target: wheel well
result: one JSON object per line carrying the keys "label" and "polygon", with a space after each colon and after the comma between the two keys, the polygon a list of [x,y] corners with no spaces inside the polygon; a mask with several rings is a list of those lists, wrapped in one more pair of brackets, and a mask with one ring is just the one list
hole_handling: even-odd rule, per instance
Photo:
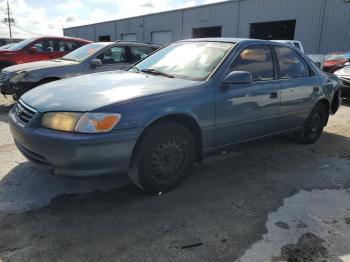
{"label": "wheel well", "polygon": [[201,130],[197,122],[190,117],[185,115],[179,114],[172,114],[174,115],[170,115],[162,117],[154,121],[143,130],[137,141],[132,153],[132,157],[130,163],[131,165],[133,162],[133,160],[138,147],[140,142],[148,130],[164,121],[173,121],[183,125],[188,128],[192,135],[195,141],[196,147],[196,160],[197,162],[201,162],[203,158],[203,150],[202,135]]}
{"label": "wheel well", "polygon": [[340,98],[339,100],[340,94],[339,96],[340,91],[338,89],[334,94],[331,107],[330,110],[331,108],[330,112],[333,114],[335,114],[337,111],[340,105]]}
{"label": "wheel well", "polygon": [[42,79],[38,82],[38,86],[39,85],[53,81],[60,80],[60,78],[56,77],[49,77],[47,78]]}
{"label": "wheel well", "polygon": [[7,67],[14,65],[14,64],[6,62],[0,62],[0,70],[1,70]]}
{"label": "wheel well", "polygon": [[327,115],[326,116],[325,124],[324,125],[326,126],[328,122],[330,110],[330,105],[328,100],[326,99],[321,99],[318,103],[322,105],[324,108]]}

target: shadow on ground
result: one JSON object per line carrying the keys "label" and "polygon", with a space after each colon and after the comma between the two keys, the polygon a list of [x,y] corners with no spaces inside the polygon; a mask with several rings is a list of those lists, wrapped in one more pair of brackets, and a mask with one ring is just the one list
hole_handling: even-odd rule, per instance
{"label": "shadow on ground", "polygon": [[[278,137],[254,142],[236,147],[225,155],[210,156],[204,164],[196,166],[195,171],[181,187],[171,192],[153,196],[147,195],[129,183],[114,190],[75,194],[56,195],[47,206],[21,213],[2,215],[0,222],[0,258],[12,261],[184,261],[232,261],[242,255],[246,249],[259,239],[265,232],[265,224],[268,214],[282,205],[283,199],[301,190],[350,187],[350,138],[344,137],[326,132],[318,144],[308,146],[296,144],[288,137]],[[5,183],[11,183],[18,180],[13,176],[20,176],[30,165],[14,168],[4,179]],[[29,175],[23,187],[36,187]],[[35,197],[35,191],[28,198]]]}

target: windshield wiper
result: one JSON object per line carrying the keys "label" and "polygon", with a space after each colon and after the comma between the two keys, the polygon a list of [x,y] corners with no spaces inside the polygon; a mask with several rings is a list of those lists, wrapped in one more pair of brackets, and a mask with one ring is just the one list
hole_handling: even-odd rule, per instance
{"label": "windshield wiper", "polygon": [[173,78],[175,77],[169,74],[165,73],[164,73],[155,69],[142,69],[141,72],[147,73],[155,75],[160,75],[165,76],[169,78]]}
{"label": "windshield wiper", "polygon": [[136,66],[132,65],[130,68],[134,69],[138,72],[140,72],[140,68],[139,70]]}
{"label": "windshield wiper", "polygon": [[78,62],[78,61],[74,59],[61,57],[62,58],[57,59],[59,60],[63,60],[70,61]]}

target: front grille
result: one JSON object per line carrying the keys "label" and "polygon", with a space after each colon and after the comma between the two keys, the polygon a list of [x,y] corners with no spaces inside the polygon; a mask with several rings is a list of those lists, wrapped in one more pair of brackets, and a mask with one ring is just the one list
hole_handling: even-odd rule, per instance
{"label": "front grille", "polygon": [[0,75],[0,83],[4,83],[8,80],[9,74],[10,73],[4,72],[2,71]]}
{"label": "front grille", "polygon": [[34,117],[37,112],[36,110],[32,108],[27,105],[21,100],[19,100],[14,107],[13,110],[14,115],[23,123],[26,124]]}

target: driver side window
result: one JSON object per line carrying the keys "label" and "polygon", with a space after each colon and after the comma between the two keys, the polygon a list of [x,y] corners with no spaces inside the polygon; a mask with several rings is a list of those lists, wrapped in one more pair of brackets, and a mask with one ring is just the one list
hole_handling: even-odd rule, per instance
{"label": "driver side window", "polygon": [[53,52],[54,50],[54,42],[51,40],[42,40],[37,42],[31,47],[35,47],[38,53],[42,53]]}
{"label": "driver side window", "polygon": [[101,60],[103,65],[108,65],[120,63],[125,63],[126,61],[125,53],[125,49],[124,47],[116,46],[114,47],[112,47],[108,48],[98,55],[96,58]]}
{"label": "driver side window", "polygon": [[253,81],[265,81],[274,79],[274,68],[271,51],[268,45],[251,45],[242,51],[231,65],[230,68],[230,72],[235,71],[246,71],[251,73]]}

